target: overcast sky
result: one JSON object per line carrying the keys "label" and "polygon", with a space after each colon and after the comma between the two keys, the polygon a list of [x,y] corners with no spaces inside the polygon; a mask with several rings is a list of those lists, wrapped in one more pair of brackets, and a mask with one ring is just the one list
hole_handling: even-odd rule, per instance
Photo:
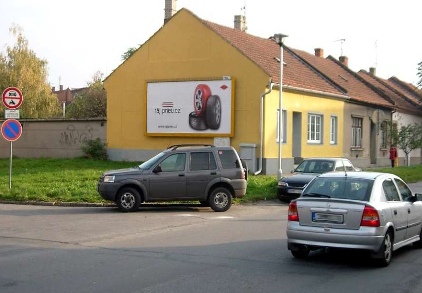
{"label": "overcast sky", "polygon": [[[339,58],[341,46],[337,39],[346,39],[343,46],[344,55],[349,56],[349,66],[356,71],[377,65],[377,75],[387,79],[392,75],[409,82],[416,83],[417,63],[422,61],[422,32],[420,24],[422,5],[421,0],[359,0],[349,1],[327,0],[246,0],[246,9],[248,33],[266,38],[276,33],[283,33],[289,35],[285,42],[288,46],[313,53],[313,48],[322,47],[325,51],[325,56],[332,55]],[[52,86],[58,86],[59,76],[65,88],[83,87],[96,71],[100,71],[107,75],[121,63],[121,55],[129,48],[143,43],[163,25],[164,13],[164,0],[121,0],[117,1],[95,0],[0,0],[0,50],[4,52],[6,44],[14,44],[7,29],[14,23],[22,27],[31,47],[39,57],[47,60],[49,65],[49,80]],[[234,14],[242,14],[241,8],[244,4],[245,0],[177,0],[177,9],[186,8],[202,18],[222,25],[233,27]]]}

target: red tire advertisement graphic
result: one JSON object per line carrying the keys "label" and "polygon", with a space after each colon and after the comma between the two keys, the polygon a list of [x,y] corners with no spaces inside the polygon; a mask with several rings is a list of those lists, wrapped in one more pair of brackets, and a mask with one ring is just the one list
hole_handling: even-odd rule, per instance
{"label": "red tire advertisement graphic", "polygon": [[197,116],[203,116],[205,112],[207,100],[211,95],[211,91],[208,85],[204,84],[198,84],[195,90],[194,97],[194,109]]}

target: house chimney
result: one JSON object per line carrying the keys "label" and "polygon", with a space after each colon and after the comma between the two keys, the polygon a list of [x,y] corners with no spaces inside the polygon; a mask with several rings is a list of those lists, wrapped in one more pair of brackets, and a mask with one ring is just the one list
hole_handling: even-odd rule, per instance
{"label": "house chimney", "polygon": [[376,68],[375,67],[371,67],[369,68],[370,74],[371,74],[375,76],[376,76]]}
{"label": "house chimney", "polygon": [[53,85],[52,90],[52,92],[55,92],[55,87]]}
{"label": "house chimney", "polygon": [[324,50],[321,48],[316,48],[314,49],[315,51],[315,56],[318,57],[319,57],[323,58],[324,56]]}
{"label": "house chimney", "polygon": [[344,56],[340,56],[339,61],[345,65],[346,66],[348,66],[348,57]]}
{"label": "house chimney", "polygon": [[246,20],[246,16],[242,15],[235,15],[234,20],[234,28],[243,32],[246,32],[247,28]]}
{"label": "house chimney", "polygon": [[60,85],[60,91],[64,90],[63,89],[63,85]]}
{"label": "house chimney", "polygon": [[165,16],[164,23],[165,25],[176,12],[177,12],[176,5],[177,0],[165,0]]}

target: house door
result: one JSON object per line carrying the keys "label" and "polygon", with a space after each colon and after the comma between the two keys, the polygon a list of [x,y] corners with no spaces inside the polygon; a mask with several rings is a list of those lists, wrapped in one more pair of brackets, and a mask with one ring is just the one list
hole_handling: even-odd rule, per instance
{"label": "house door", "polygon": [[377,138],[376,129],[376,124],[371,121],[370,124],[370,158],[371,164],[376,164],[376,136]]}
{"label": "house door", "polygon": [[293,112],[293,140],[292,145],[294,161],[295,164],[299,164],[302,160],[301,154],[301,150],[302,130],[302,113],[300,112]]}

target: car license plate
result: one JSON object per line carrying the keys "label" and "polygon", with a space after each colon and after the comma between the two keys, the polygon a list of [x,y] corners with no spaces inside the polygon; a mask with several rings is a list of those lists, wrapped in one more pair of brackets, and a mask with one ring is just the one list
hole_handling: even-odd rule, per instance
{"label": "car license plate", "polygon": [[329,223],[342,224],[344,220],[344,219],[343,215],[335,214],[330,214],[313,212],[312,215],[312,221],[315,222],[324,222]]}
{"label": "car license plate", "polygon": [[302,190],[298,189],[288,189],[288,193],[301,194],[302,192]]}

